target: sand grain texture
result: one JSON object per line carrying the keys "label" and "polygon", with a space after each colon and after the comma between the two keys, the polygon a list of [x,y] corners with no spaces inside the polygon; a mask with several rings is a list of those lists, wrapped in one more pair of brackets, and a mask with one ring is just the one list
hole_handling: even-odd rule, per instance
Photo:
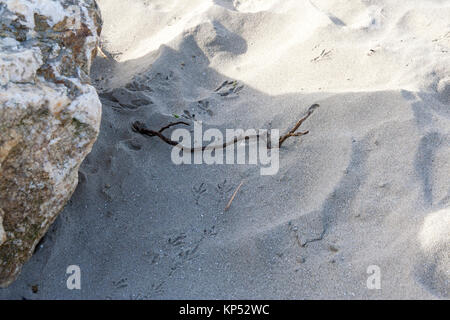
{"label": "sand grain texture", "polygon": [[[259,1],[255,0],[129,1],[99,0],[104,20],[102,46],[108,58],[96,57],[91,76],[104,105],[100,136],[81,168],[78,189],[15,284],[0,293],[1,298],[99,298],[114,299],[229,298],[322,298],[365,299],[448,298],[449,281],[450,149],[450,110],[449,99],[450,1]],[[156,138],[145,137],[131,130],[133,121],[142,121],[155,130],[175,121],[174,114],[202,120],[207,128],[290,128],[315,102],[321,106],[301,127],[310,134],[287,140],[280,150],[280,170],[275,176],[261,176],[257,165],[173,165],[170,160],[171,147]],[[70,291],[65,286],[67,265],[78,264],[82,272],[82,289]],[[381,290],[367,289],[367,268],[374,264],[381,268]],[[228,211],[223,210],[241,180],[245,180]],[[226,79],[233,84],[220,90],[216,90]],[[38,293],[32,293],[30,285],[39,285]]]}

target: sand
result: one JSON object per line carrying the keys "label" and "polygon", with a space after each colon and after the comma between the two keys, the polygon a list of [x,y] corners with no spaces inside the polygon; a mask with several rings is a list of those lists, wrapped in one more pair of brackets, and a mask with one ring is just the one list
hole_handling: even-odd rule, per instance
{"label": "sand", "polygon": [[[329,299],[449,299],[450,270],[450,20],[450,1],[359,1],[165,0],[98,0],[104,20],[102,45],[105,56],[96,57],[91,76],[103,103],[101,134],[81,168],[76,192],[14,284],[0,292],[2,299]],[[224,131],[228,128],[289,129],[315,102],[321,105],[300,129],[310,131],[307,136],[289,138],[279,150],[280,166],[277,174],[261,176],[259,165],[174,165],[171,160],[171,147],[155,137],[147,137],[132,131],[131,124],[137,120],[156,130],[176,120],[202,120],[204,126]],[[66,267],[77,264],[81,270],[81,290],[66,289]],[[368,286],[369,270],[380,270],[380,289]],[[223,96],[214,91],[228,79],[230,94]],[[241,186],[228,210],[224,209],[241,181]]]}

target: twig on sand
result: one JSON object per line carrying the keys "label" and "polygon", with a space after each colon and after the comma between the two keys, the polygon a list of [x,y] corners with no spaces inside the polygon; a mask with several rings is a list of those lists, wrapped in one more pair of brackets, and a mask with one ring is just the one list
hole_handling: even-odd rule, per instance
{"label": "twig on sand", "polygon": [[179,124],[183,124],[189,126],[189,123],[182,121],[177,121],[179,122],[170,123],[167,125],[161,128],[158,132],[161,133],[165,130],[171,127]]}
{"label": "twig on sand", "polygon": [[97,45],[97,53],[99,53],[103,58],[108,59],[109,59],[108,57],[103,51],[101,47],[102,46]]}
{"label": "twig on sand", "polygon": [[113,61],[116,61],[115,57],[120,55],[123,54],[119,52],[117,53],[111,53],[105,50],[103,50],[103,46],[100,44],[96,46],[96,52],[105,59]]}
{"label": "twig on sand", "polygon": [[224,211],[227,211],[230,207],[233,201],[237,194],[244,182],[244,181],[243,179],[236,189],[233,194],[229,201],[224,209]]}
{"label": "twig on sand", "polygon": [[[228,145],[235,144],[241,140],[255,138],[259,139],[261,137],[259,134],[247,135],[243,135],[238,137],[234,137],[234,139],[217,145],[212,145],[197,147],[192,148],[181,145],[178,141],[174,141],[168,138],[162,134],[163,131],[173,126],[181,124],[189,126],[189,123],[182,121],[171,123],[163,127],[157,131],[146,128],[145,124],[139,121],[135,121],[132,125],[132,129],[136,132],[144,135],[151,136],[156,136],[166,143],[170,145],[175,146],[183,150],[192,152],[199,151],[203,151],[209,149],[217,149],[226,148]],[[279,138],[278,148],[290,137],[297,137],[305,135],[310,131],[298,132],[297,131],[304,121],[306,121],[319,106],[319,104],[313,104],[308,110],[306,115],[299,120],[297,122],[294,127],[285,134]],[[270,139],[267,139],[267,148],[269,149],[273,148],[270,143]]]}
{"label": "twig on sand", "polygon": [[175,146],[176,146],[180,143],[176,141],[174,141],[166,137],[162,134],[163,131],[171,127],[179,124],[183,124],[189,126],[189,124],[185,122],[181,121],[171,123],[163,127],[158,131],[150,130],[152,129],[147,129],[143,123],[139,121],[135,121],[132,125],[132,127],[133,131],[149,136],[156,136],[168,144]]}
{"label": "twig on sand", "polygon": [[316,109],[320,106],[317,104],[313,104],[308,110],[307,114],[297,122],[295,126],[286,134],[281,137],[280,136],[278,148],[279,147],[281,147],[282,143],[288,138],[294,136],[300,136],[305,135],[309,133],[309,131],[301,132],[296,132],[301,125],[306,120],[311,116],[315,109]]}

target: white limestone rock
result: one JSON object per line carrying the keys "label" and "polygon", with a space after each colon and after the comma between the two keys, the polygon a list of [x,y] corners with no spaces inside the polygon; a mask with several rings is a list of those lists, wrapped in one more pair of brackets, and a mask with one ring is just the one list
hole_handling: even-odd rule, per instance
{"label": "white limestone rock", "polygon": [[9,285],[18,275],[22,266],[31,256],[37,243],[45,233],[75,189],[78,179],[78,169],[85,156],[89,153],[98,134],[101,114],[101,104],[94,88],[90,85],[89,72],[92,59],[95,55],[101,28],[100,12],[94,0],[2,0],[0,4],[0,87],[0,288]]}

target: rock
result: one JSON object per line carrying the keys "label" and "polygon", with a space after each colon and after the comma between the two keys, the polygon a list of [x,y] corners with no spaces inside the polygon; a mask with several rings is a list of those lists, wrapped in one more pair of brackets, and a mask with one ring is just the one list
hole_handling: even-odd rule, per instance
{"label": "rock", "polygon": [[3,228],[3,216],[4,214],[2,209],[0,209],[0,245],[2,245],[6,240],[6,234]]}
{"label": "rock", "polygon": [[78,179],[78,168],[85,157],[90,151],[99,131],[101,112],[101,104],[94,88],[90,85],[89,74],[92,59],[95,55],[101,28],[101,16],[95,0],[2,0],[0,4],[0,217],[0,287],[8,286],[18,275],[22,266],[31,256],[37,243],[45,233],[75,189]]}

